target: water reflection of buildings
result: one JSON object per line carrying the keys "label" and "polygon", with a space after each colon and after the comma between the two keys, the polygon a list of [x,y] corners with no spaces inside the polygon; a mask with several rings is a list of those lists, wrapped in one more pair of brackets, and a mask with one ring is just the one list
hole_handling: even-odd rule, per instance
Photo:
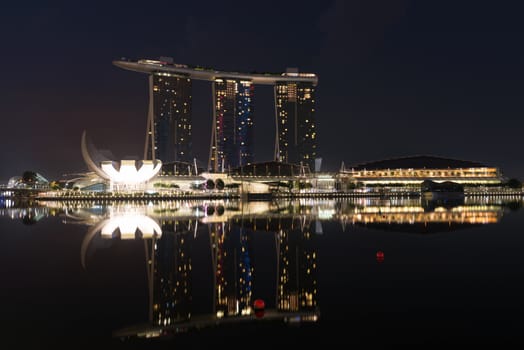
{"label": "water reflection of buildings", "polygon": [[[344,228],[355,226],[422,233],[451,230],[499,222],[507,208],[518,209],[522,203],[521,197],[467,197],[455,199],[426,200],[419,198],[362,198],[322,201],[308,199],[286,202],[167,201],[141,203],[117,202],[105,205],[94,202],[56,202],[42,203],[37,207],[0,207],[0,214],[11,218],[61,216],[64,223],[73,223],[91,226],[82,243],[81,254],[82,264],[86,267],[91,256],[96,250],[118,243],[119,239],[140,241],[144,244],[149,300],[148,325],[127,328],[114,333],[119,336],[153,336],[236,322],[257,322],[261,320],[293,322],[316,321],[319,315],[317,273],[317,239],[322,236],[322,221],[339,221]],[[194,301],[195,281],[208,278],[209,307],[203,308]],[[257,256],[258,237],[270,235],[271,247]],[[266,304],[265,316],[258,318],[253,306],[256,298],[263,298]],[[209,273],[194,275],[195,260],[207,261]],[[257,290],[267,279],[261,278],[261,271],[267,270],[267,266],[271,266],[271,286]]]}
{"label": "water reflection of buildings", "polygon": [[145,242],[146,252],[146,260],[149,266],[148,273],[150,304],[150,313],[149,318],[150,322],[162,326],[169,326],[181,320],[187,320],[191,318],[192,288],[191,280],[192,276],[191,248],[192,236],[187,232],[176,232],[171,223],[163,223],[163,236],[159,239],[154,238]]}
{"label": "water reflection of buildings", "polygon": [[[77,208],[68,216],[84,216],[100,233],[101,239],[130,238],[143,238],[146,263],[148,268],[149,308],[148,323],[115,331],[117,337],[154,337],[233,323],[248,323],[261,321],[294,322],[317,321],[319,316],[317,269],[318,254],[316,240],[320,237],[317,223],[327,220],[358,226],[416,232],[443,231],[499,222],[509,202],[501,201],[492,203],[482,198],[428,201],[415,198],[405,199],[358,198],[344,201],[321,201],[303,200],[296,202],[264,203],[216,202],[180,203],[169,202],[146,205],[116,206],[97,211],[104,224],[94,224],[96,216],[92,210]],[[274,288],[272,294],[256,295],[257,283],[262,283],[256,272],[273,258]],[[193,297],[196,279],[209,279],[211,288],[206,294],[212,301],[209,309],[196,305]],[[272,251],[264,253],[264,258],[256,255],[256,232],[273,235]],[[207,255],[211,274],[195,276],[193,264],[196,256],[201,260],[202,254]],[[262,318],[258,318],[253,306],[255,299],[262,297],[268,306]],[[196,240],[203,235],[208,242],[206,251],[196,247]]]}
{"label": "water reflection of buildings", "polygon": [[122,238],[134,238],[137,232],[141,235],[149,236],[160,229],[152,227],[154,223],[171,223],[175,231],[180,230],[177,225],[184,222],[194,231],[201,225],[222,224],[254,231],[261,230],[279,232],[283,224],[291,228],[299,227],[303,230],[306,223],[315,222],[314,233],[322,233],[322,221],[339,221],[344,229],[349,225],[395,224],[400,225],[430,224],[437,223],[472,225],[498,223],[505,211],[519,209],[522,205],[522,196],[466,196],[461,198],[430,200],[423,198],[394,198],[366,197],[329,200],[302,199],[293,201],[263,202],[228,201],[221,200],[209,201],[143,201],[127,202],[61,201],[41,202],[28,204],[0,203],[0,215],[33,223],[48,216],[61,216],[64,223],[73,223],[93,226],[100,225],[101,221],[108,219],[105,223],[104,236],[118,235]]}
{"label": "water reflection of buildings", "polygon": [[317,265],[317,254],[313,240],[313,234],[310,229],[312,225],[307,225],[305,230],[289,230],[281,229],[276,236],[276,241],[278,257],[278,263],[277,306],[279,310],[291,311],[308,310],[314,310],[317,306],[317,281],[316,277]]}
{"label": "water reflection of buildings", "polygon": [[275,243],[276,272],[277,276],[275,305],[277,310],[286,312],[315,311],[317,306],[317,295],[316,262],[317,254],[314,243],[314,235],[311,222],[304,223],[293,220],[277,221],[275,225],[262,225],[255,220],[237,220],[232,223],[217,223],[210,225],[210,234],[213,257],[213,262],[215,282],[215,311],[218,318],[241,315],[249,315],[253,313],[252,288],[256,281],[252,259],[251,236],[255,230],[267,230],[274,235]]}
{"label": "water reflection of buildings", "polygon": [[8,217],[13,220],[21,220],[24,224],[31,225],[36,223],[42,219],[51,215],[55,215],[55,211],[48,208],[44,206],[41,206],[32,202],[23,202],[8,198],[5,199],[0,197],[0,217]]}
{"label": "water reflection of buildings", "polygon": [[463,198],[448,200],[429,201],[422,198],[404,199],[363,198],[350,201],[339,202],[336,211],[336,218],[345,226],[349,224],[363,226],[370,228],[390,229],[400,231],[425,233],[429,232],[448,231],[480,225],[498,223],[503,215],[505,207],[513,201],[487,203],[483,198],[473,199],[467,199]]}
{"label": "water reflection of buildings", "polygon": [[195,236],[194,223],[177,221],[161,221],[162,232],[161,236],[154,236],[144,240],[148,270],[150,305],[149,325],[123,329],[116,332],[117,336],[141,336],[150,337],[175,333],[191,329],[230,323],[258,321],[262,320],[292,322],[307,322],[316,321],[319,315],[317,297],[316,258],[317,254],[314,244],[314,236],[311,223],[304,225],[298,224],[292,220],[282,223],[278,232],[271,231],[266,232],[275,236],[274,252],[264,252],[264,256],[259,258],[258,263],[267,263],[272,257],[277,259],[276,277],[275,308],[271,307],[270,296],[264,295],[268,308],[262,317],[254,310],[253,289],[257,282],[253,257],[253,248],[254,222],[248,219],[243,227],[243,219],[232,222],[218,222],[202,225],[197,235],[207,230],[211,255],[212,272],[213,288],[213,309],[205,313],[198,313],[192,300],[193,280],[192,257],[203,252],[194,249]]}
{"label": "water reflection of buildings", "polygon": [[252,314],[252,300],[253,274],[254,270],[250,255],[251,251],[249,234],[244,228],[222,223],[210,224],[210,238],[212,253],[215,290],[215,310],[216,316],[220,318],[225,316],[248,315]]}

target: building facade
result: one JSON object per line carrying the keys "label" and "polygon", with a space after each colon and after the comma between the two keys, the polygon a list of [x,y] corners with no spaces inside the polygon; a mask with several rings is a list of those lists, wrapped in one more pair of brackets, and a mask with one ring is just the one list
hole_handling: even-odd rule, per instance
{"label": "building facade", "polygon": [[468,186],[500,186],[504,181],[504,177],[500,169],[477,162],[445,158],[427,155],[413,156],[375,161],[358,164],[348,169],[344,169],[339,173],[339,177],[364,186],[414,186],[419,188],[424,180],[430,180],[438,183],[448,181]]}
{"label": "building facade", "polygon": [[211,68],[198,67],[175,63],[171,57],[162,57],[158,60],[142,59],[137,61],[127,60],[118,60],[113,62],[117,67],[150,75],[150,106],[144,159],[160,158],[165,164],[174,161],[191,161],[191,102],[190,86],[193,79],[211,82],[213,103],[213,116],[210,149],[207,169],[217,172],[253,163],[253,110],[254,84],[274,86],[274,101],[276,125],[274,161],[307,165],[313,172],[318,154],[315,114],[315,92],[319,78],[313,73],[299,73],[297,69],[289,69],[284,73],[253,72],[249,73],[221,71]]}
{"label": "building facade", "polygon": [[150,100],[147,135],[146,140],[146,152],[145,159],[160,159],[164,163],[177,161],[186,162],[192,162],[192,134],[191,101],[192,97],[191,92],[192,84],[191,80],[187,77],[175,74],[163,72],[155,72],[150,75]]}
{"label": "building facade", "polygon": [[216,79],[213,84],[214,96],[214,109],[212,137],[210,156],[210,170],[217,171],[225,171],[228,169],[249,164],[253,162],[253,106],[254,86],[251,81],[244,80]]}
{"label": "building facade", "polygon": [[278,142],[275,156],[279,161],[289,163],[302,163],[309,166],[313,171],[317,154],[316,129],[315,120],[315,83],[287,81],[289,82],[277,82],[275,86],[275,103],[277,135]]}

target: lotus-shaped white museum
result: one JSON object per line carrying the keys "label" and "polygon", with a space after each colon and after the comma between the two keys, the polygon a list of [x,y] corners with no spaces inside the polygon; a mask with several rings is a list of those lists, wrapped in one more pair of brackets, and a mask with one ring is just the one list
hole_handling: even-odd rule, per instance
{"label": "lotus-shaped white museum", "polygon": [[132,186],[147,182],[149,180],[155,176],[161,169],[163,163],[159,160],[143,160],[139,161],[131,160],[121,160],[120,162],[108,161],[102,161],[100,167],[102,171],[115,185],[128,185]]}
{"label": "lotus-shaped white museum", "polygon": [[122,191],[145,190],[147,182],[159,173],[162,167],[162,162],[159,160],[122,160],[119,162],[101,158],[99,154],[97,162],[92,158],[91,153],[97,154],[97,152],[89,152],[86,139],[87,139],[85,130],[82,136],[82,155],[89,169],[102,178],[110,181],[110,191]]}

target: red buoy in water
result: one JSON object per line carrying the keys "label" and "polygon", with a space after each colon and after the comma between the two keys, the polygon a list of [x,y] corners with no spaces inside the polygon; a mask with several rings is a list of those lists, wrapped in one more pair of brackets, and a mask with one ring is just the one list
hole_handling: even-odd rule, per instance
{"label": "red buoy in water", "polygon": [[265,303],[264,300],[260,299],[256,299],[253,304],[253,305],[255,312],[255,316],[258,318],[260,318],[264,316]]}
{"label": "red buoy in water", "polygon": [[380,263],[384,262],[384,252],[380,251],[377,251],[376,255],[376,259],[378,263]]}
{"label": "red buoy in water", "polygon": [[256,299],[253,304],[255,311],[260,310],[264,310],[265,306],[265,304],[264,300],[260,299]]}

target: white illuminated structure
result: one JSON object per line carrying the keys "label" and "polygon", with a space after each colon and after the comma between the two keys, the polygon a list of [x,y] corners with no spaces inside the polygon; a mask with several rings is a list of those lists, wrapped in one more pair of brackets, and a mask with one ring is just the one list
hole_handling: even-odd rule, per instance
{"label": "white illuminated structure", "polygon": [[162,166],[162,162],[159,160],[144,160],[140,161],[130,160],[123,160],[119,162],[105,161],[101,163],[101,169],[107,176],[110,180],[110,190],[123,191],[144,190],[146,182],[158,174]]}
{"label": "white illuminated structure", "polygon": [[83,132],[81,145],[82,155],[89,169],[105,180],[109,180],[110,184],[109,191],[144,191],[146,188],[146,183],[160,172],[163,163],[159,160],[142,160],[138,161],[132,160],[122,160],[119,162],[108,160],[99,161],[100,166],[93,160],[88,150],[86,131]]}

